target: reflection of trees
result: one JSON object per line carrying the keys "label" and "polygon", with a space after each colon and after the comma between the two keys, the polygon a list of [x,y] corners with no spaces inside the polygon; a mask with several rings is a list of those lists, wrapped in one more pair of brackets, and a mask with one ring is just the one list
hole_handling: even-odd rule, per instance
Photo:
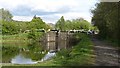
{"label": "reflection of trees", "polygon": [[33,42],[33,43],[28,44],[28,49],[32,52],[38,52],[43,50],[43,46],[42,48],[41,44]]}
{"label": "reflection of trees", "polygon": [[[46,53],[43,49],[43,47],[38,43],[33,43],[35,42],[28,44],[28,49],[27,50],[22,52],[22,54],[26,57],[31,58],[33,60],[38,60],[42,59],[42,58]],[[43,52],[45,53],[42,53]]]}
{"label": "reflection of trees", "polygon": [[12,58],[16,56],[19,52],[19,49],[16,47],[3,46],[2,47],[2,61],[3,63],[8,62],[10,62]]}
{"label": "reflection of trees", "polygon": [[[18,47],[4,46],[2,48],[2,62],[5,63],[10,62],[12,58],[14,58],[18,53],[19,55],[19,50],[23,56],[27,58],[31,58],[33,60],[41,60],[47,52],[44,51],[42,46],[38,43],[31,43],[29,44],[28,44],[26,48],[21,48],[19,49]],[[43,52],[45,53],[42,53]]]}

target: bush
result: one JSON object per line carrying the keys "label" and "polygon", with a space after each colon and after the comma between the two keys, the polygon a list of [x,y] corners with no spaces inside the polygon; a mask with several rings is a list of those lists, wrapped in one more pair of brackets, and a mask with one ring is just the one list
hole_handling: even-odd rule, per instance
{"label": "bush", "polygon": [[36,30],[31,30],[28,34],[28,39],[37,40],[35,41],[39,40],[39,39],[43,34],[43,33],[35,31]]}

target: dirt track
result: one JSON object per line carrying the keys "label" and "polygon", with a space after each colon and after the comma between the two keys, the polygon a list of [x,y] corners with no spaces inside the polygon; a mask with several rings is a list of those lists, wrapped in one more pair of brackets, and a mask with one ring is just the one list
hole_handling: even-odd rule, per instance
{"label": "dirt track", "polygon": [[119,62],[120,58],[120,56],[119,52],[118,54],[119,50],[117,47],[113,47],[109,44],[94,38],[92,38],[92,39],[94,46],[95,60],[95,61],[94,65],[97,66],[120,66],[120,60]]}

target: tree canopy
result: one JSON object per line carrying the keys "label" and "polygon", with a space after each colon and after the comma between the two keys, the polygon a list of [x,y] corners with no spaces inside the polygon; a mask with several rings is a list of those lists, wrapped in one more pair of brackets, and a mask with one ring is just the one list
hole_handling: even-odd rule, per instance
{"label": "tree canopy", "polygon": [[120,10],[119,3],[117,2],[101,2],[96,4],[96,8],[95,9],[91,11],[93,15],[92,20],[93,24],[98,27],[99,31],[100,29],[99,37],[101,38],[108,39],[106,38],[117,40],[118,42],[118,36],[120,33],[119,34],[120,27],[119,29],[120,26],[118,20],[120,20],[119,15],[120,14],[118,14]]}
{"label": "tree canopy", "polygon": [[46,29],[46,25],[44,21],[43,23],[43,21],[40,17],[36,17],[36,14],[31,21],[29,25],[31,25],[28,27],[38,29]]}
{"label": "tree canopy", "polygon": [[63,16],[57,21],[56,25],[55,23],[55,28],[62,30],[72,30],[70,29],[74,30],[72,29],[79,29],[77,30],[81,29],[85,29],[88,30],[90,27],[91,26],[90,23],[82,18],[75,19],[71,20],[65,20]]}
{"label": "tree canopy", "polygon": [[57,22],[55,26],[57,28],[55,29],[65,30],[65,21],[63,15]]}
{"label": "tree canopy", "polygon": [[2,20],[7,21],[11,21],[13,16],[12,15],[9,11],[4,9],[3,7],[1,10],[0,8]]}
{"label": "tree canopy", "polygon": [[2,20],[1,21],[3,22],[0,22],[2,25],[2,32],[3,36],[5,34],[11,34],[9,35],[17,34],[22,32],[22,33],[26,31],[27,30],[40,29],[49,29],[50,28],[49,25],[46,24],[40,17],[36,17],[36,15],[34,16],[32,20],[28,22],[24,21],[16,21],[12,20],[13,15],[12,17],[12,15],[8,10],[0,9],[2,12]]}

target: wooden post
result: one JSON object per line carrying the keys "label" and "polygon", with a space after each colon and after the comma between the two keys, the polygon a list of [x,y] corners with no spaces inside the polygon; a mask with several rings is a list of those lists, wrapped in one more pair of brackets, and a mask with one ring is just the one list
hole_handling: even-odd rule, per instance
{"label": "wooden post", "polygon": [[57,30],[56,34],[55,38],[56,36],[55,41],[55,48],[57,52],[58,50],[58,43],[59,41],[58,40],[59,36],[58,38],[59,32],[58,34],[59,30],[58,32]]}

